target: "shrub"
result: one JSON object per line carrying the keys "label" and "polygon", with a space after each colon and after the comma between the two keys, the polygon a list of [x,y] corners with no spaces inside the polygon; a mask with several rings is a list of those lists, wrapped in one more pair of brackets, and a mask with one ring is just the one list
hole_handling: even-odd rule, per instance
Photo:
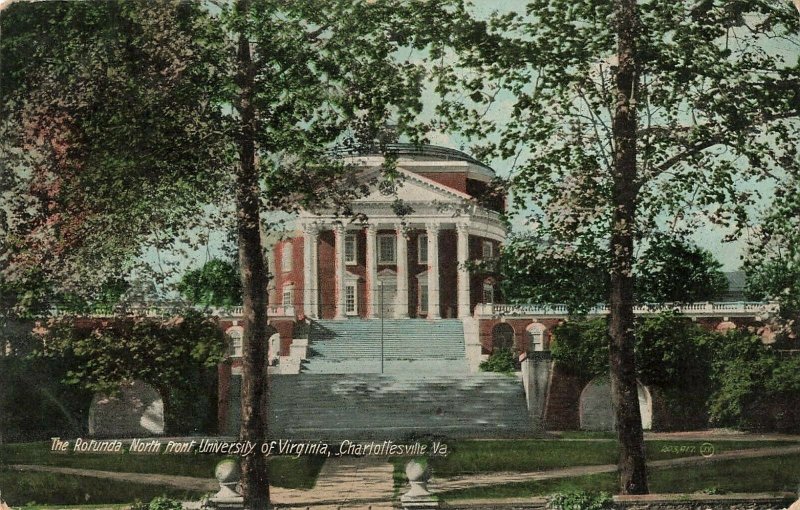
{"label": "shrub", "polygon": [[613,499],[610,494],[603,492],[596,493],[577,490],[575,491],[561,492],[550,495],[547,499],[547,508],[551,510],[599,510],[612,508]]}
{"label": "shrub", "polygon": [[165,497],[166,496],[160,496],[155,498],[150,502],[148,506],[148,510],[182,510],[182,504],[180,501]]}
{"label": "shrub", "polygon": [[481,362],[479,367],[481,371],[490,372],[494,372],[509,373],[515,371],[516,361],[514,353],[510,349],[502,348],[494,351],[486,361]]}

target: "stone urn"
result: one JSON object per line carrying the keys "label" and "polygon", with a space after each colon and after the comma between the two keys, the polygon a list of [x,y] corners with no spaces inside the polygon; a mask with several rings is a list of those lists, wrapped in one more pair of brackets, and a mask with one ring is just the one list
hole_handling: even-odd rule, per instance
{"label": "stone urn", "polygon": [[240,480],[240,467],[238,462],[233,459],[224,459],[217,464],[215,468],[215,476],[220,484],[220,491],[214,495],[215,498],[236,497],[241,495],[236,490]]}
{"label": "stone urn", "polygon": [[412,459],[407,464],[405,468],[405,472],[410,484],[410,490],[401,497],[402,503],[417,502],[426,502],[431,503],[436,501],[427,489],[427,484],[431,474],[427,459]]}

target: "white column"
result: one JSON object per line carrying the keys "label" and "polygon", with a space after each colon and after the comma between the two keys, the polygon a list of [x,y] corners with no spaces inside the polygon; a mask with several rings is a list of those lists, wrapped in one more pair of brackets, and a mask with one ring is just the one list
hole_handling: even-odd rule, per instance
{"label": "white column", "polygon": [[428,223],[426,226],[427,244],[428,272],[428,319],[440,319],[440,281],[439,258],[439,225],[434,223]]}
{"label": "white column", "polygon": [[303,229],[304,230],[303,237],[304,244],[303,245],[303,308],[304,314],[308,317],[313,316],[313,300],[312,296],[315,286],[313,280],[312,257],[312,234],[310,225],[305,225]]}
{"label": "white column", "polygon": [[345,310],[345,283],[344,278],[345,268],[344,239],[345,233],[343,225],[339,224],[334,226],[335,248],[335,290],[336,310],[335,319],[343,319],[346,317]]}
{"label": "white column", "polygon": [[469,317],[470,313],[470,301],[469,272],[466,266],[468,259],[468,228],[467,224],[457,224],[457,289],[458,317],[461,318]]}
{"label": "white column", "polygon": [[407,241],[405,229],[401,224],[396,224],[396,231],[397,284],[397,290],[395,306],[395,318],[407,318],[409,306],[408,297],[408,268]]}
{"label": "white column", "polygon": [[367,303],[367,318],[375,318],[378,312],[377,293],[378,280],[377,277],[377,253],[376,248],[377,230],[377,226],[373,224],[368,224],[366,228],[366,283],[367,291],[366,295]]}

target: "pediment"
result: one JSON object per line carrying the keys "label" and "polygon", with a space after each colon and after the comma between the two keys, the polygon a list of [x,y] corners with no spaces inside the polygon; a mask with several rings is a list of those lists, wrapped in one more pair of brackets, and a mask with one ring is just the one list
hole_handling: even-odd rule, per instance
{"label": "pediment", "polygon": [[[396,198],[409,203],[461,203],[470,199],[469,195],[447,187],[432,180],[398,167],[402,180],[398,186],[397,194],[385,194],[380,190],[378,185],[372,185],[369,194],[356,200],[357,203],[382,203],[393,202]],[[372,172],[364,177],[370,179],[379,179],[378,172]]]}

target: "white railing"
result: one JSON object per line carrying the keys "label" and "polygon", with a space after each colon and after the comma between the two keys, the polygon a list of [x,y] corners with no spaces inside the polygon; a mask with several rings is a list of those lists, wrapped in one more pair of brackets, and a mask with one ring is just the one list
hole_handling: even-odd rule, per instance
{"label": "white railing", "polygon": [[[732,315],[765,315],[778,312],[780,306],[776,303],[756,302],[698,302],[696,303],[681,303],[643,304],[634,306],[634,314],[641,315],[652,314],[670,311],[690,316],[709,315],[727,316]],[[479,303],[475,308],[474,317],[499,316],[569,316],[569,310],[566,304],[511,304]],[[594,316],[608,315],[610,311],[607,305],[599,304],[588,310],[587,315]]]}

